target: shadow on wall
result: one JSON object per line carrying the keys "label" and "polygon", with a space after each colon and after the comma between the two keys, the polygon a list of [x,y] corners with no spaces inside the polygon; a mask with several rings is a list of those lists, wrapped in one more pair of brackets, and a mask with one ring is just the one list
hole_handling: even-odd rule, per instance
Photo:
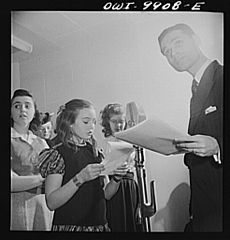
{"label": "shadow on wall", "polygon": [[152,223],[152,231],[162,231],[179,232],[183,232],[185,227],[185,226],[189,220],[189,206],[190,192],[190,188],[188,184],[186,183],[181,183],[173,190],[166,205],[166,207],[158,211],[155,216]]}

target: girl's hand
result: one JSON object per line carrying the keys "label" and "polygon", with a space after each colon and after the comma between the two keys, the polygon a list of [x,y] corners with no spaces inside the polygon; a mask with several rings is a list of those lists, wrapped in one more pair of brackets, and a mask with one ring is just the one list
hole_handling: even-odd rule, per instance
{"label": "girl's hand", "polygon": [[116,169],[114,171],[114,175],[116,175],[117,177],[117,175],[122,177],[122,176],[126,175],[127,171],[128,171],[128,167],[129,167],[127,163],[125,163],[123,164]]}
{"label": "girl's hand", "polygon": [[43,181],[46,179],[42,177],[41,174],[39,174],[37,175],[40,182],[43,183]]}
{"label": "girl's hand", "polygon": [[79,181],[82,183],[92,180],[98,177],[100,174],[104,169],[104,165],[103,164],[99,164],[95,163],[97,164],[90,164],[88,165],[77,174]]}

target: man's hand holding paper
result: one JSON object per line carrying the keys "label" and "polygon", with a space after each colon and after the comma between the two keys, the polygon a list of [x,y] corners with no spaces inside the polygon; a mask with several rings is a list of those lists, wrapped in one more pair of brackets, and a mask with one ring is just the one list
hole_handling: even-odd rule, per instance
{"label": "man's hand holding paper", "polygon": [[196,135],[192,136],[189,136],[185,137],[177,138],[174,140],[176,147],[177,147],[186,151],[186,152],[190,152],[203,157],[206,156],[211,156],[217,154],[219,151],[219,147],[218,143],[216,139],[210,136],[202,135]]}

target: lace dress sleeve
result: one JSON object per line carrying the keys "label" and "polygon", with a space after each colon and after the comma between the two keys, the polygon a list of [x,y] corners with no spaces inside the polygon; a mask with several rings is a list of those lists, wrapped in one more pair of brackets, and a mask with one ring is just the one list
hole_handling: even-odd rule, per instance
{"label": "lace dress sleeve", "polygon": [[55,149],[49,148],[51,149],[44,149],[39,155],[39,171],[42,177],[45,178],[47,175],[52,174],[60,174],[64,175],[65,171],[65,167],[64,160],[57,150]]}

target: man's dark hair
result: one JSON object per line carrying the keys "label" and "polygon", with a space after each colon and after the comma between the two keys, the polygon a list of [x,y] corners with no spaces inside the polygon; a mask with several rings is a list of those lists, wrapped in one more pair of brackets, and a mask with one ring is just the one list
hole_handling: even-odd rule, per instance
{"label": "man's dark hair", "polygon": [[174,25],[163,30],[159,36],[158,39],[159,44],[161,44],[161,42],[166,35],[171,32],[176,30],[180,30],[186,34],[190,36],[194,36],[195,34],[195,33],[191,28],[191,27],[186,24],[182,23],[180,23],[175,25]]}

